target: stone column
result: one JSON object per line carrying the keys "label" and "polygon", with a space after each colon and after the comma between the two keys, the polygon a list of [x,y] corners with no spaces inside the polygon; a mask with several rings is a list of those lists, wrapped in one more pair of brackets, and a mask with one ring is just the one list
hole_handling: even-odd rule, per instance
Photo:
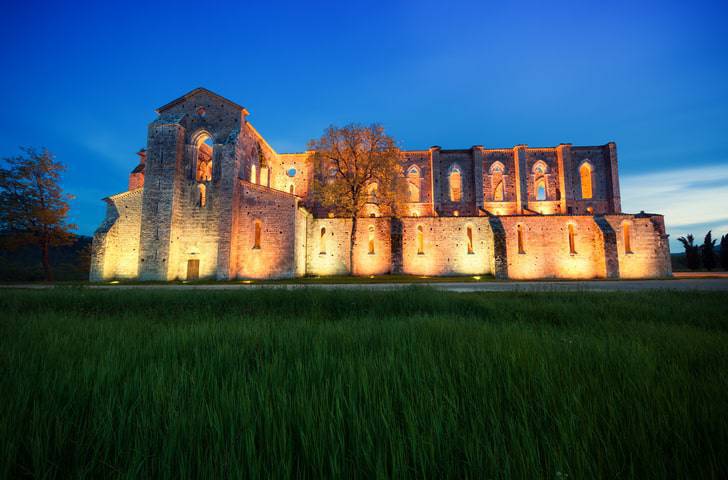
{"label": "stone column", "polygon": [[480,214],[481,210],[484,206],[484,196],[483,173],[484,153],[484,149],[482,145],[477,145],[472,147],[474,186],[474,194],[476,211],[476,215]]}
{"label": "stone column", "polygon": [[438,146],[433,146],[429,148],[430,154],[430,162],[431,180],[430,184],[431,194],[431,200],[432,214],[436,217],[438,214],[438,210],[441,203],[441,192],[442,188],[440,174],[441,176],[440,167],[440,152],[441,148]]}
{"label": "stone column", "polygon": [[567,169],[571,168],[571,144],[563,144],[563,143],[556,147],[556,151],[558,168],[558,179],[560,195],[558,199],[560,203],[560,213],[563,214],[567,213],[567,194],[566,183]]}
{"label": "stone column", "polygon": [[615,142],[609,142],[607,146],[609,153],[609,168],[607,172],[607,177],[609,201],[608,204],[610,209],[610,213],[621,213],[621,199],[619,183],[617,152]]}
{"label": "stone column", "polygon": [[528,205],[528,176],[526,159],[527,161],[527,145],[516,145],[513,150],[514,156],[514,168],[516,196],[516,214],[523,214]]}

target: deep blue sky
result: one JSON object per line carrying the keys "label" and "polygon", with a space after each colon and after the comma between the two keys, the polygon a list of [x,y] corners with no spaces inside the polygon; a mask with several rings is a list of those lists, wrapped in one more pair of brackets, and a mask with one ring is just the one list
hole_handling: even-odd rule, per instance
{"label": "deep blue sky", "polygon": [[437,144],[444,148],[507,147],[522,143],[548,147],[563,142],[592,146],[614,140],[618,145],[625,211],[648,210],[665,214],[673,238],[690,231],[702,235],[707,227],[728,234],[728,1],[716,2],[552,2],[347,2],[315,3],[237,2],[52,2],[11,2],[4,7],[0,44],[2,71],[0,78],[0,157],[17,154],[19,145],[47,146],[69,167],[64,187],[76,196],[72,213],[81,233],[91,234],[104,217],[102,197],[125,190],[128,172],[137,164],[134,152],[145,144],[146,126],[154,117],[154,109],[198,86],[204,86],[249,108],[251,121],[277,151],[300,151],[329,124],[380,122],[409,150]]}

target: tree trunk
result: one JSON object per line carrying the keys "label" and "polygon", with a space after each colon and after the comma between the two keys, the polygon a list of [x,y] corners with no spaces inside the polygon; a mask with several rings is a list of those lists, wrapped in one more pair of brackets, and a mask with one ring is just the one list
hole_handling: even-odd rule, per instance
{"label": "tree trunk", "polygon": [[350,252],[349,256],[350,264],[350,275],[354,275],[355,271],[354,266],[354,249],[356,237],[357,227],[357,217],[353,215],[352,220],[352,225],[350,239]]}
{"label": "tree trunk", "polygon": [[42,256],[42,260],[44,275],[46,281],[53,281],[53,276],[50,263],[49,247],[49,243],[47,239],[43,239],[41,245]]}

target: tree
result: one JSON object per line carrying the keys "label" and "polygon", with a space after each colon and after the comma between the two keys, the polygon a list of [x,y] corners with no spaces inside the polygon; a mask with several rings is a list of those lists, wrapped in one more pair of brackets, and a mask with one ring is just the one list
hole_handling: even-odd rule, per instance
{"label": "tree", "polygon": [[712,233],[710,230],[705,236],[703,245],[700,247],[701,251],[702,261],[705,268],[710,272],[716,265],[716,258],[714,250],[716,239],[712,239]]}
{"label": "tree", "polygon": [[681,237],[677,240],[682,243],[685,249],[686,259],[688,268],[692,270],[696,270],[700,267],[699,246],[694,244],[694,237],[692,234],[688,234],[687,237]]}
{"label": "tree", "polygon": [[3,159],[8,168],[0,168],[0,229],[4,234],[8,248],[16,248],[23,245],[35,245],[40,248],[45,280],[53,280],[50,258],[50,247],[70,244],[75,237],[71,232],[77,226],[67,223],[67,217],[71,196],[63,193],[59,183],[66,166],[55,160],[53,154],[46,149],[39,152],[32,148],[21,148],[23,155]]}
{"label": "tree", "polygon": [[352,222],[350,237],[350,264],[351,273],[355,273],[354,254],[358,219],[367,203],[376,203],[382,211],[396,215],[406,191],[406,183],[402,173],[400,162],[400,151],[393,138],[385,134],[383,127],[379,125],[362,126],[352,124],[340,128],[333,126],[326,129],[320,139],[309,141],[309,148],[314,151],[314,198],[323,207],[329,209],[338,216],[350,218]]}
{"label": "tree", "polygon": [[720,254],[719,258],[720,260],[720,264],[723,270],[728,270],[728,234],[726,234],[721,237],[720,248]]}

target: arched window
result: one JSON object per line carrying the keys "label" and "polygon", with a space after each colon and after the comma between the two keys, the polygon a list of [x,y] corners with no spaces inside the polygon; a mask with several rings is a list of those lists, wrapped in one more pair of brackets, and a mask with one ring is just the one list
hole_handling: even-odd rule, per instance
{"label": "arched window", "polygon": [[424,235],[423,228],[421,225],[417,226],[417,234],[416,238],[417,248],[417,254],[420,255],[424,255]]}
{"label": "arched window", "polygon": [[376,182],[373,182],[369,184],[368,183],[367,188],[368,202],[371,203],[377,203],[378,185]]}
{"label": "arched window", "polygon": [[370,225],[368,229],[368,254],[373,255],[375,254],[375,230],[374,226]]}
{"label": "arched window", "polygon": [[450,170],[449,177],[449,191],[450,201],[457,203],[461,202],[462,194],[462,181],[461,170],[457,165],[453,165]]}
{"label": "arched window", "polygon": [[196,140],[197,154],[196,181],[200,182],[211,181],[212,177],[212,168],[213,150],[214,144],[212,138],[204,132],[199,134]]}
{"label": "arched window", "polygon": [[326,254],[326,229],[327,228],[323,227],[320,229],[319,246],[319,253],[323,255]]}
{"label": "arched window", "polygon": [[489,172],[491,175],[502,174],[504,173],[505,169],[504,165],[501,162],[497,161],[490,166]]}
{"label": "arched window", "polygon": [[198,186],[198,206],[204,208],[206,205],[206,187],[204,183],[199,183]]}
{"label": "arched window", "polygon": [[494,189],[494,201],[503,201],[504,199],[504,193],[503,182],[501,179],[496,185]]}
{"label": "arched window", "polygon": [[547,200],[546,199],[546,183],[544,178],[541,178],[537,180],[536,185],[536,200],[541,201]]}
{"label": "arched window", "polygon": [[568,234],[569,246],[570,254],[574,255],[574,254],[578,253],[576,252],[575,243],[575,228],[573,224],[568,224]]}
{"label": "arched window", "polygon": [[627,222],[622,223],[623,235],[623,239],[625,254],[629,254],[633,253],[631,246],[631,225]]}
{"label": "arched window", "polygon": [[256,165],[251,165],[250,174],[250,182],[254,184],[257,182],[257,172]]}
{"label": "arched window", "polygon": [[470,254],[474,254],[473,241],[473,230],[471,226],[467,226],[466,230],[467,244],[467,253]]}
{"label": "arched window", "polygon": [[409,195],[409,202],[420,203],[420,188],[421,184],[420,175],[419,169],[413,164],[407,171],[407,176]]}
{"label": "arched window", "polygon": [[588,162],[583,163],[579,169],[581,184],[582,199],[592,199],[592,169]]}
{"label": "arched window", "polygon": [[532,169],[533,174],[537,176],[546,174],[548,169],[548,168],[545,162],[541,160],[538,160],[534,165]]}
{"label": "arched window", "polygon": [[295,190],[295,188],[294,184],[290,184],[289,187],[289,192],[290,194],[294,194]]}
{"label": "arched window", "polygon": [[253,249],[260,249],[261,247],[261,228],[262,226],[260,221],[256,220],[254,223],[254,242]]}
{"label": "arched window", "polygon": [[517,226],[517,239],[518,253],[521,254],[525,254],[524,241],[524,236],[523,227],[520,223]]}

